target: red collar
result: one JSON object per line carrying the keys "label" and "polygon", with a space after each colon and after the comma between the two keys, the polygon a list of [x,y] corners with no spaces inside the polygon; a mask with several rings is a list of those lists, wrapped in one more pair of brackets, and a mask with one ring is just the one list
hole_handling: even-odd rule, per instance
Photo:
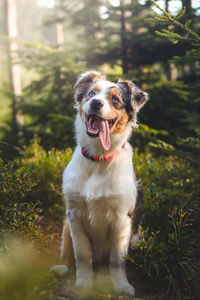
{"label": "red collar", "polygon": [[105,154],[101,155],[102,156],[97,156],[90,153],[84,148],[86,147],[82,147],[81,150],[82,155],[89,159],[93,161],[99,161],[101,162],[106,160],[111,159],[115,156],[118,155],[125,146],[126,143],[125,143],[121,146],[123,147],[119,150],[117,150],[110,154],[106,156]]}

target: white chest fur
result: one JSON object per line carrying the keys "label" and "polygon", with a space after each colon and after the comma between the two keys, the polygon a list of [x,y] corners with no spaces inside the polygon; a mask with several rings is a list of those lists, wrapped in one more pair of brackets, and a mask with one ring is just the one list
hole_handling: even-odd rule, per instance
{"label": "white chest fur", "polygon": [[[67,206],[69,201],[78,202],[83,206],[83,202],[88,203],[96,201],[95,206],[102,205],[102,201],[98,201],[98,199],[102,199],[106,200],[106,206],[111,206],[118,207],[121,213],[127,213],[129,210],[134,208],[136,199],[136,184],[135,177],[132,165],[132,151],[131,146],[127,143],[124,149],[122,149],[120,153],[110,161],[100,162],[94,162],[82,156],[80,147],[77,146],[71,161],[65,170],[63,176],[63,191]],[[114,205],[113,201],[116,202]]]}

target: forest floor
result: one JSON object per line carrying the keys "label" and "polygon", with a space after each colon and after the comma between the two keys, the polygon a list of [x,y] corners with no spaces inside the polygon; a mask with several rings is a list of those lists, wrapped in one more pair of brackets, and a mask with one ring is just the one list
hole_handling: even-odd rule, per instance
{"label": "forest floor", "polygon": [[[75,270],[67,272],[62,274],[58,272],[57,274],[54,272],[57,278],[57,281],[55,285],[53,285],[53,293],[55,296],[55,300],[118,300],[132,300],[130,299],[139,300],[164,300],[169,299],[161,294],[159,295],[153,295],[148,292],[148,287],[143,284],[137,273],[133,274],[133,270],[129,262],[127,262],[127,273],[129,281],[135,288],[136,292],[136,297],[120,296],[115,296],[110,286],[103,287],[103,291],[100,289],[96,289],[88,291],[84,291],[74,286],[75,280]],[[52,241],[50,246],[47,250],[48,254],[52,257],[52,261],[56,264],[61,263],[59,256],[61,240],[61,228],[53,224],[48,225],[45,221],[42,226],[43,233],[48,241]],[[51,267],[54,267],[53,263]]]}

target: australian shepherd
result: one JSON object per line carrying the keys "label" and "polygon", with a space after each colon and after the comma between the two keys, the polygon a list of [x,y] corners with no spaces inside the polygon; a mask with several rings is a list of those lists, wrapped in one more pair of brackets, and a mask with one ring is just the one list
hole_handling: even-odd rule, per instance
{"label": "australian shepherd", "polygon": [[133,128],[137,126],[137,113],[147,100],[147,93],[143,92],[132,82],[128,80],[120,80],[116,83],[109,81],[101,74],[95,71],[90,71],[81,75],[75,84],[75,105],[77,112],[75,123],[75,128],[77,145],[71,161],[66,168],[63,175],[63,191],[67,209],[67,217],[63,229],[61,252],[63,259],[69,259],[70,255],[74,254],[76,265],[76,285],[82,287],[92,287],[94,277],[104,264],[109,264],[110,277],[114,290],[117,294],[133,296],[135,292],[134,287],[128,282],[124,266],[124,259],[127,254],[129,246],[134,246],[140,234],[138,226],[138,215],[141,211],[141,204],[138,195],[137,185],[132,162],[133,151],[128,141]]}

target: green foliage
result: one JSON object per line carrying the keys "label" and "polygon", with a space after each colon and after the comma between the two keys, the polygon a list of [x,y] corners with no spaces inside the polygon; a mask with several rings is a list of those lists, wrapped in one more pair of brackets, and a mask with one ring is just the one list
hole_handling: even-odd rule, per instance
{"label": "green foliage", "polygon": [[28,86],[24,89],[22,103],[21,107],[25,117],[24,135],[26,144],[31,139],[36,132],[42,138],[41,141],[42,145],[49,149],[53,147],[64,148],[70,145],[71,147],[74,143],[72,134],[73,130],[73,124],[75,112],[73,108],[74,104],[73,97],[73,85],[81,69],[84,69],[84,63],[76,63],[71,49],[69,47],[68,52],[53,48],[48,47],[41,44],[37,45],[28,44],[23,50],[21,54],[21,59],[25,67],[34,71],[34,78]]}
{"label": "green foliage", "polygon": [[[148,282],[153,293],[162,291],[168,297],[176,298],[195,297],[200,296],[200,251],[199,219],[200,215],[200,171],[199,156],[200,152],[199,143],[200,139],[199,102],[199,84],[195,76],[191,79],[185,76],[185,81],[187,85],[180,81],[173,82],[161,81],[151,85],[148,89],[152,99],[158,99],[147,108],[152,120],[146,120],[150,126],[159,130],[164,128],[169,135],[166,140],[172,143],[175,147],[167,144],[156,136],[148,143],[147,153],[135,154],[135,168],[138,177],[142,178],[145,195],[145,209],[143,219],[143,237],[142,244],[130,259],[139,273],[143,281]],[[172,23],[171,30],[162,30],[159,34],[175,43],[185,39],[184,31],[190,34],[193,38],[187,39],[190,48],[184,56],[177,56],[171,61],[179,65],[190,64],[200,59],[199,44],[194,43],[194,38],[198,40],[198,36],[189,28],[191,21],[186,20],[184,25],[177,21],[183,17],[184,9],[174,18],[167,12],[161,9],[164,15],[156,17],[154,21],[164,25]],[[164,157],[160,156],[163,150],[169,154]],[[157,120],[154,111],[159,112],[159,120]],[[156,159],[152,157],[152,150],[156,154]],[[180,27],[182,31],[178,32],[176,27]],[[156,1],[151,1],[157,6]]]}
{"label": "green foliage", "polygon": [[[192,20],[186,20],[185,24],[182,24],[184,23],[177,21],[182,18],[186,11],[186,7],[184,7],[180,10],[176,16],[172,17],[168,12],[163,9],[157,4],[155,0],[151,0],[151,1],[164,15],[159,19],[162,23],[163,20],[164,25],[166,25],[166,21],[168,21],[167,23],[175,25],[174,27],[173,25],[172,30],[161,29],[163,30],[161,32],[157,31],[155,32],[159,35],[167,38],[174,43],[178,43],[180,39],[181,40],[187,40],[188,38],[189,37],[184,35],[185,32],[189,34],[193,39],[190,40],[192,41],[196,41],[194,40],[200,41],[200,37],[196,32],[189,28],[192,22]],[[179,28],[183,31],[181,35],[176,33],[175,31],[178,27]],[[156,16],[158,20],[159,16]]]}
{"label": "green foliage", "polygon": [[37,224],[38,216],[36,212],[36,204],[38,203],[33,204],[28,196],[29,192],[32,190],[35,185],[35,181],[31,181],[30,174],[24,167],[16,168],[13,163],[8,164],[4,164],[0,158],[0,213],[1,217],[0,222],[0,231],[1,237],[11,234],[15,233],[29,236],[39,237],[40,233],[39,229]]}
{"label": "green foliage", "polygon": [[[188,90],[188,86],[181,81],[175,81],[161,80],[148,85],[147,89],[146,89],[150,96],[150,100],[144,108],[139,117],[142,123],[147,124],[152,129],[157,131],[157,138],[175,146],[177,141],[177,136],[183,136],[187,133],[182,130],[183,126],[185,126],[183,112],[189,109],[191,105],[191,100],[189,97],[190,94]],[[155,142],[155,138],[151,134],[152,139],[147,140],[143,140],[143,142]],[[142,131],[138,131],[137,135],[140,135],[144,132],[142,127]]]}
{"label": "green foliage", "polygon": [[144,190],[145,206],[143,218],[143,237],[142,244],[134,254],[131,259],[139,274],[146,282],[154,293],[160,290],[167,294],[190,296],[198,296],[200,292],[200,251],[200,233],[199,229],[200,207],[200,189],[199,185],[200,175],[200,168],[177,156],[154,158],[149,154],[142,154],[138,155],[136,151],[134,159],[135,170],[138,178],[142,178],[142,182]]}
{"label": "green foliage", "polygon": [[[0,162],[0,232],[2,237],[11,233],[34,238],[49,247],[50,243],[43,243],[43,238],[39,226],[45,231],[45,226],[53,223],[53,229],[60,236],[61,224],[65,211],[65,207],[61,191],[62,172],[71,158],[71,149],[56,150],[74,146],[73,127],[75,112],[73,108],[73,86],[78,74],[85,70],[85,66],[92,68],[99,66],[109,74],[111,79],[116,80],[122,75],[123,47],[122,40],[126,45],[125,49],[128,68],[127,78],[132,79],[150,94],[150,100],[141,112],[139,118],[141,122],[139,130],[135,130],[131,142],[137,149],[134,160],[137,178],[141,178],[145,194],[145,208],[143,218],[143,239],[141,245],[131,258],[131,269],[152,292],[158,292],[172,298],[196,297],[200,296],[200,253],[200,230],[199,226],[200,210],[199,187],[200,161],[200,134],[199,61],[200,57],[199,36],[199,16],[192,11],[184,8],[175,16],[161,9],[163,14],[153,16],[153,11],[149,0],[143,4],[139,1],[125,1],[116,7],[109,1],[77,1],[63,1],[51,12],[56,14],[51,18],[49,12],[47,24],[55,25],[58,20],[64,24],[65,38],[67,45],[63,45],[63,50],[40,44],[25,44],[20,53],[20,58],[27,74],[26,85],[23,91],[21,108],[25,118],[23,141],[25,145],[17,164]],[[0,267],[0,299],[55,299],[53,287],[56,282],[55,276],[43,270],[34,262],[17,259],[15,264],[13,258],[18,246],[10,247],[5,240],[0,248],[0,266],[4,265],[5,261],[11,259],[2,272]],[[17,136],[13,136],[10,125],[4,123],[0,124],[3,139],[0,143],[2,149],[1,156],[6,157],[9,152],[16,153]],[[172,62],[178,71],[178,80],[170,80]],[[0,116],[6,120],[11,117],[6,102]],[[28,250],[22,251],[23,245],[19,249],[24,257]],[[38,137],[29,144],[36,132]],[[46,249],[41,249],[41,253],[46,253]],[[124,11],[124,24],[121,20]],[[55,248],[55,239],[51,243]],[[57,13],[60,8],[61,18]],[[55,42],[55,35],[50,40]],[[7,271],[14,267],[14,272]],[[103,4],[105,13],[101,11]],[[7,92],[7,98],[12,96]]]}
{"label": "green foliage", "polygon": [[[191,296],[198,295],[199,291],[200,254],[199,256],[200,238],[199,220],[200,216],[200,190],[199,185],[200,175],[200,166],[179,156],[153,157],[149,151],[139,154],[135,151],[134,166],[137,178],[141,178],[144,190],[145,206],[143,217],[143,237],[142,244],[130,258],[132,272],[137,274],[145,286],[149,287],[153,294],[161,290],[163,294]],[[21,174],[22,169],[18,169],[11,182],[17,181],[18,190],[15,185],[6,185],[7,193],[9,199],[13,197],[20,199],[28,192],[28,197],[34,205],[38,201],[38,208],[42,209],[49,225],[53,220],[61,223],[65,209],[60,190],[62,173],[65,167],[71,158],[71,149],[60,151],[53,149],[47,152],[40,145],[37,137],[24,151],[24,157],[19,163],[36,184],[29,186],[29,181],[26,176]],[[4,277],[4,287],[15,285],[13,289],[19,290],[20,296],[25,292],[29,295],[34,283],[34,293],[31,297],[48,299],[54,297],[53,288],[56,281],[51,274],[35,270],[30,272],[36,276],[31,286],[29,281],[25,280],[26,289],[19,289],[24,277],[24,270],[19,269],[19,277]],[[156,137],[158,132],[143,125],[141,129],[145,139],[148,135]],[[25,229],[32,234],[32,227],[30,226]],[[29,264],[27,272],[33,269]],[[10,226],[6,222],[4,227]],[[18,284],[14,285],[17,279]],[[176,153],[174,148],[172,153]]]}
{"label": "green foliage", "polygon": [[0,249],[0,298],[4,300],[19,300],[23,299],[30,300],[55,300],[56,298],[54,291],[55,287],[57,287],[58,281],[53,274],[48,272],[50,266],[50,262],[35,251],[31,245],[27,243],[14,239],[4,241],[4,245]]}
{"label": "green foliage", "polygon": [[44,150],[39,144],[39,140],[36,136],[32,143],[24,149],[24,157],[21,162],[24,168],[31,173],[32,180],[38,184],[34,188],[31,192],[30,196],[33,203],[38,203],[38,205],[42,210],[44,215],[56,222],[62,223],[63,218],[65,211],[65,207],[64,202],[62,198],[61,188],[62,180],[62,174],[66,166],[71,159],[72,151],[68,148],[64,151],[60,151],[54,148],[48,151]]}
{"label": "green foliage", "polygon": [[[186,11],[184,7],[174,18],[164,10],[160,8],[158,4],[153,0],[152,3],[158,7],[162,11],[163,15],[161,16],[157,15],[153,22],[157,23],[158,18],[161,24],[165,26],[168,24],[168,29],[162,29],[162,31],[157,33],[165,38],[169,39],[174,43],[180,42],[181,46],[185,46],[183,40],[187,40],[188,48],[186,52],[182,55],[176,55],[170,61],[170,63],[175,63],[177,67],[187,67],[195,73],[193,75],[182,72],[183,83],[177,81],[169,83],[170,92],[168,92],[164,89],[166,95],[162,94],[162,91],[158,87],[157,83],[150,88],[150,94],[155,97],[154,91],[159,93],[161,98],[165,99],[169,96],[168,101],[168,107],[163,106],[165,113],[160,115],[160,120],[164,121],[165,124],[168,123],[168,130],[170,138],[168,142],[172,143],[180,151],[179,155],[186,158],[190,161],[196,162],[198,164],[198,157],[200,153],[199,147],[200,131],[200,119],[198,118],[200,106],[199,91],[200,84],[198,74],[199,70],[200,52],[200,37],[197,32],[194,31],[194,25],[191,19],[185,20],[183,24],[183,18]],[[150,120],[149,125],[157,128],[157,124],[152,124]],[[173,90],[177,95],[169,95]],[[163,128],[163,124],[159,124],[159,128]],[[197,19],[193,18],[194,22],[197,23]],[[162,101],[162,106],[166,100]],[[160,113],[163,108],[159,108]],[[170,97],[172,101],[170,103]]]}
{"label": "green foliage", "polygon": [[[133,71],[137,74],[134,79],[138,80],[138,74],[140,71],[144,72],[143,67],[151,66],[158,62],[162,64],[163,61],[166,61],[173,57],[175,51],[181,52],[183,50],[178,47],[170,45],[169,40],[164,40],[159,37],[155,37],[154,32],[156,30],[160,30],[161,28],[159,24],[151,23],[148,22],[148,18],[151,17],[153,12],[148,0],[145,4],[141,4],[140,1],[132,1],[128,3],[124,2],[115,7],[111,4],[107,4],[107,14],[108,16],[105,20],[104,30],[105,34],[103,47],[101,48],[97,57],[101,63],[105,63],[105,61],[112,65],[122,65],[124,51],[126,52],[129,77]],[[124,17],[125,29],[122,31],[123,26],[122,21],[122,15],[124,11]]]}
{"label": "green foliage", "polygon": [[[168,132],[164,130],[161,129],[159,130],[151,128],[148,126],[144,124],[139,124],[139,128],[135,129],[134,130],[130,140],[131,143],[134,147],[135,148],[139,149],[140,152],[144,152],[149,151],[149,147],[151,147],[152,143],[157,145],[159,138],[166,139],[167,135],[168,137]],[[164,141],[161,142],[164,143]]]}

